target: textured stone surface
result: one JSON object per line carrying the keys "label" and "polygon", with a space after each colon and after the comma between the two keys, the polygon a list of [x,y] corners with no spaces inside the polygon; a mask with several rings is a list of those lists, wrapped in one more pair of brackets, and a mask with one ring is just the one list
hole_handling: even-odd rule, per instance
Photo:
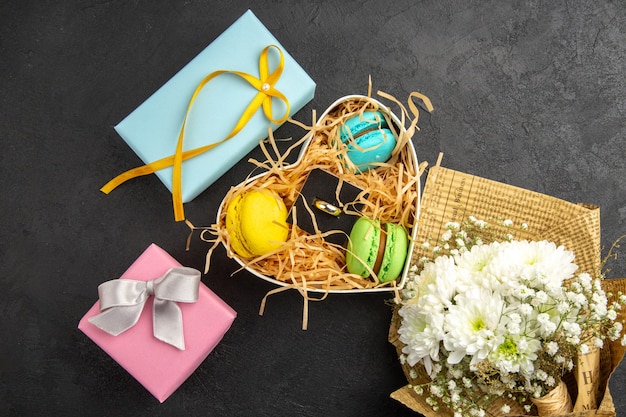
{"label": "textured stone surface", "polygon": [[[271,297],[264,317],[258,317],[259,301],[272,286],[240,271],[219,248],[204,282],[239,312],[231,332],[196,372],[166,403],[159,405],[141,386],[75,328],[80,318],[95,300],[97,284],[117,276],[153,241],[184,264],[202,269],[208,244],[198,241],[185,253],[186,225],[173,223],[168,192],[154,176],[132,181],[106,197],[98,191],[109,178],[140,163],[112,128],[249,7],[318,83],[316,98],[295,118],[310,123],[313,108],[320,112],[341,95],[366,93],[369,75],[375,87],[402,99],[415,90],[430,96],[436,112],[421,115],[422,130],[414,137],[420,159],[433,163],[441,151],[446,166],[567,199],[601,206],[603,246],[607,247],[626,230],[626,122],[626,8],[621,1],[570,2],[566,1],[315,1],[175,1],[4,1],[0,3],[0,137],[1,210],[0,271],[0,405],[1,415],[135,415],[170,416],[189,415],[408,416],[413,414],[387,397],[405,382],[386,336],[390,315],[385,295],[329,296],[325,302],[311,303],[309,331],[300,331],[301,297],[293,291]],[[224,193],[248,174],[252,166],[243,161],[188,206],[187,215],[197,225],[210,225]],[[613,396],[619,410],[626,408],[626,376],[623,365],[612,380]],[[301,129],[289,124],[277,131],[277,137],[301,137]],[[616,263],[611,274],[626,277],[626,263]],[[262,157],[257,148],[250,156]]]}

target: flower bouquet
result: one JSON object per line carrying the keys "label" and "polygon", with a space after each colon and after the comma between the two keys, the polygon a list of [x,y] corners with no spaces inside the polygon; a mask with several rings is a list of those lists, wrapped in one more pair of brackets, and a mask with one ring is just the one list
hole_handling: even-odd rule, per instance
{"label": "flower bouquet", "polygon": [[426,416],[577,415],[616,414],[608,389],[608,379],[623,357],[626,337],[622,337],[625,280],[603,280],[600,272],[599,211],[596,207],[573,204],[544,195],[443,168],[438,163],[429,173],[421,203],[422,208],[413,260],[390,331],[390,341],[395,345],[409,383],[391,396]]}

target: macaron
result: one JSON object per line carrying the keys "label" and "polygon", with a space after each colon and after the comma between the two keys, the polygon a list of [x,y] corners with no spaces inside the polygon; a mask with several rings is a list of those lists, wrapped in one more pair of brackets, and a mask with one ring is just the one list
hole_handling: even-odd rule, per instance
{"label": "macaron", "polygon": [[409,245],[407,232],[402,226],[391,223],[385,223],[381,225],[380,221],[361,216],[353,225],[347,245],[346,258],[346,265],[349,272],[364,277],[371,276],[370,271],[374,272],[380,282],[389,282],[398,278],[402,272],[407,255]]}
{"label": "macaron", "polygon": [[240,256],[247,258],[263,255],[279,248],[287,239],[289,231],[289,227],[286,221],[288,214],[285,204],[279,195],[269,190],[252,190],[236,195],[227,208],[225,221],[230,240],[231,249]]}
{"label": "macaron", "polygon": [[376,163],[385,162],[390,159],[397,142],[396,138],[390,129],[385,118],[380,111],[367,111],[362,114],[350,118],[346,120],[339,131],[340,140],[347,145],[347,156],[360,172],[376,167]]}

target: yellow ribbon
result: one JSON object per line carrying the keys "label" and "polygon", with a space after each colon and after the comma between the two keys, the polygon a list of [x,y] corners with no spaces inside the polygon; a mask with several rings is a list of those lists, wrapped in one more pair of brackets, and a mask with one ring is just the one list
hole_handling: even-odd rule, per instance
{"label": "yellow ribbon", "polygon": [[[234,137],[246,125],[261,106],[265,115],[272,123],[281,124],[288,119],[290,111],[290,104],[286,96],[273,87],[281,76],[284,68],[284,56],[280,48],[275,45],[268,45],[262,50],[259,60],[259,78],[244,72],[224,70],[215,71],[204,78],[195,89],[188,106],[178,138],[176,149],[174,154],[153,162],[127,171],[114,178],[100,189],[103,193],[108,194],[114,189],[126,181],[137,177],[151,174],[159,170],[172,166],[173,170],[172,179],[172,196],[175,221],[181,221],[185,219],[182,198],[182,162],[199,155]],[[233,74],[242,78],[259,91],[249,104],[230,133],[221,141],[183,152],[183,143],[186,123],[192,106],[197,96],[205,85],[218,76],[224,74]],[[282,100],[286,106],[286,111],[281,119],[274,119],[272,108],[273,97]],[[276,69],[270,73],[268,56],[270,48],[275,48],[280,53],[280,62]]]}

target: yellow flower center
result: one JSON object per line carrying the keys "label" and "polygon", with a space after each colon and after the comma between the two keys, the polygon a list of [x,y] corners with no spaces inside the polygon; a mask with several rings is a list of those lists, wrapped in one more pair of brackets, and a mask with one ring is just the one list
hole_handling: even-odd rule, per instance
{"label": "yellow flower center", "polygon": [[486,325],[482,318],[477,318],[472,324],[473,329],[477,332],[485,328],[486,326]]}
{"label": "yellow flower center", "polygon": [[517,347],[515,343],[510,339],[506,339],[498,348],[498,352],[502,355],[507,356],[505,357],[510,357],[516,354],[517,354]]}

